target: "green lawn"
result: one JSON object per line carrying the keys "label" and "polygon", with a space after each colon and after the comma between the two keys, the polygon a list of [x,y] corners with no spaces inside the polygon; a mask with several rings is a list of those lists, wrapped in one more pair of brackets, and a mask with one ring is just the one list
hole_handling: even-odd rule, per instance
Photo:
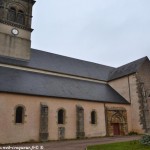
{"label": "green lawn", "polygon": [[139,142],[140,141],[132,141],[128,142],[122,142],[118,143],[106,144],[93,146],[89,146],[87,150],[150,150],[150,146],[141,145]]}

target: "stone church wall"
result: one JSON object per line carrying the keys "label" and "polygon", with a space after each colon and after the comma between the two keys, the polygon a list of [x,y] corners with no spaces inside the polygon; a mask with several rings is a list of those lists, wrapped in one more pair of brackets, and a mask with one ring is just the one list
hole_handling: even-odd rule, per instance
{"label": "stone church wall", "polygon": [[143,64],[139,70],[136,75],[137,79],[137,83],[139,96],[139,102],[141,106],[140,108],[141,116],[141,123],[143,127],[144,131],[150,133],[150,61],[146,60],[144,64]]}
{"label": "stone church wall", "polygon": [[139,111],[140,106],[139,99],[138,90],[136,74],[132,74],[132,75],[127,76],[114,80],[110,82],[109,81],[109,85],[113,88],[121,95],[128,100],[129,103],[131,103],[131,130],[129,131],[132,131],[140,133],[144,133],[145,131],[143,129],[140,119],[140,109]]}
{"label": "stone church wall", "polygon": [[[64,139],[75,139],[77,130],[76,129],[76,106],[82,106],[84,110],[84,127],[85,137],[94,137],[105,136],[106,134],[105,113],[104,104],[96,102],[92,102],[76,100],[64,99],[44,97],[31,96],[15,94],[1,93],[0,96],[0,130],[1,128],[0,137],[0,144],[9,143],[13,143],[35,141],[39,141],[40,137],[39,135],[40,133],[40,111],[41,103],[47,106],[48,106],[48,133],[49,135],[48,140],[58,140],[58,129],[61,128],[65,128]],[[15,108],[19,105],[24,106],[25,110],[24,124],[16,124],[15,121]],[[63,108],[65,111],[65,124],[61,125],[57,123],[57,113],[60,108]],[[97,114],[97,122],[95,125],[91,124],[90,114],[92,110],[95,110]]]}
{"label": "stone church wall", "polygon": [[129,91],[130,93],[129,89],[130,91],[129,86],[129,80],[128,76],[127,76],[120,78],[109,82],[109,85],[114,89],[121,95],[129,102],[130,102],[130,95]]}

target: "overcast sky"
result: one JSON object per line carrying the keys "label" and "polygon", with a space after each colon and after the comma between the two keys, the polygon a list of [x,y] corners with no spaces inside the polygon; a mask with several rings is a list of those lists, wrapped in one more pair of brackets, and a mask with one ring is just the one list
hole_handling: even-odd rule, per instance
{"label": "overcast sky", "polygon": [[142,57],[147,56],[150,58],[150,0],[37,0],[34,6],[32,28],[34,28],[32,35],[32,47],[37,49],[54,53],[62,55],[76,58],[110,66],[119,66]]}

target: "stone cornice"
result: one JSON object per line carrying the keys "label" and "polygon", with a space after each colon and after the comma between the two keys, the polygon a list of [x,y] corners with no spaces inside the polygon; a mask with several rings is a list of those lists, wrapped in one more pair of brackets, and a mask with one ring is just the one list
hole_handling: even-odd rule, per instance
{"label": "stone cornice", "polygon": [[34,30],[31,28],[29,28],[19,24],[6,20],[7,21],[0,19],[0,23],[6,24],[11,26],[19,28],[30,31],[31,32]]}
{"label": "stone cornice", "polygon": [[32,3],[33,6],[36,1],[32,0],[21,0],[23,1]]}

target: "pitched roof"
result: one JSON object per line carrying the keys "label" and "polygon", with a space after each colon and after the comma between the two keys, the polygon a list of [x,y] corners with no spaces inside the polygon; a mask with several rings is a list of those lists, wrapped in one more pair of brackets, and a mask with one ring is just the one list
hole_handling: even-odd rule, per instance
{"label": "pitched roof", "polygon": [[146,60],[149,60],[148,57],[144,57],[139,59],[124,65],[112,70],[113,71],[110,71],[109,77],[109,81],[112,80],[125,76],[133,73],[137,72],[138,70],[141,66]]}
{"label": "pitched roof", "polygon": [[128,75],[136,72],[141,65],[147,60],[149,60],[148,57],[144,57],[142,58],[122,66],[115,68],[103,65],[90,62],[77,59],[59,55],[51,53],[33,49],[31,49],[31,59],[28,61],[23,61],[0,56],[0,63],[2,63],[24,67],[32,68],[37,69],[48,71],[65,74],[72,75],[85,78],[94,79],[104,81],[109,81]]}
{"label": "pitched roof", "polygon": [[128,102],[120,95],[108,85],[107,84],[97,83],[86,81],[67,78],[63,77],[59,77],[55,76],[36,73],[19,70],[9,68],[1,67],[0,68],[0,92],[4,92],[17,93],[33,95],[45,96],[56,97],[64,98],[77,99],[85,100],[102,102],[117,103],[124,104],[128,104]]}
{"label": "pitched roof", "polygon": [[72,75],[88,78],[100,80],[107,81],[108,79],[109,72],[115,68],[107,66],[94,63],[76,59],[63,56],[55,54],[37,50],[32,49],[31,52],[31,57],[30,61],[22,61],[8,58],[4,57],[0,57],[0,63],[4,63],[14,65],[32,68],[38,69],[55,72]]}

